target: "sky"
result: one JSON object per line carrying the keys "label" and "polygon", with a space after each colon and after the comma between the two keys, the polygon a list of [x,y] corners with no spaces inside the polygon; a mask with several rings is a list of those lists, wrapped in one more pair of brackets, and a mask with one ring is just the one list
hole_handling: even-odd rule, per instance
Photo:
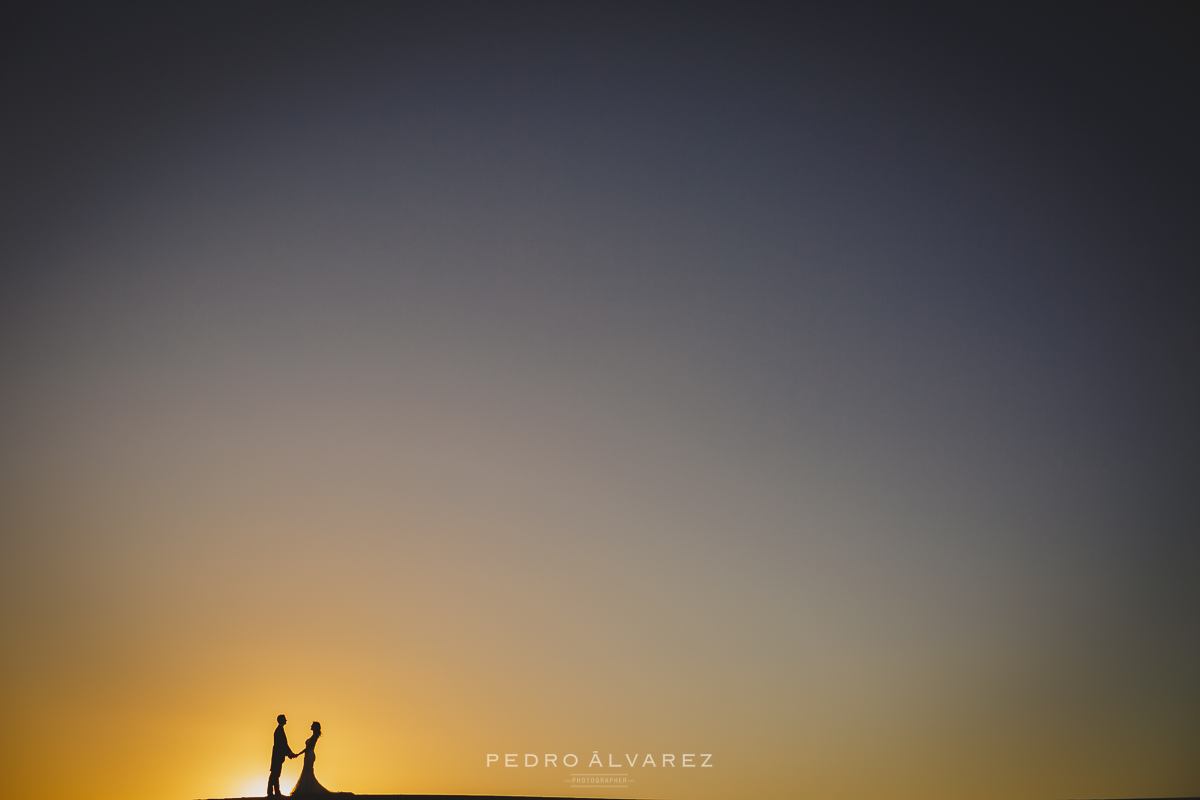
{"label": "sky", "polygon": [[[0,765],[14,797],[184,800],[264,794],[275,715],[285,712],[293,749],[321,722],[316,776],[332,790],[682,798],[1111,798],[1200,795],[1200,636],[1196,267],[1198,256],[1196,24],[1178,7],[1087,6],[963,11],[762,5],[285,3],[7,10],[0,38],[5,123],[0,138]],[[569,753],[582,773],[622,774],[624,786],[572,786]],[[683,754],[708,754],[711,767],[683,767]]]}

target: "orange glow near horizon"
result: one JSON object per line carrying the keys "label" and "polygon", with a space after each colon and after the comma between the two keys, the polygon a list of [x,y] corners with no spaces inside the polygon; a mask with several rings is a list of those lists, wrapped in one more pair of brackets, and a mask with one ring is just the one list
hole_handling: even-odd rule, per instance
{"label": "orange glow near horizon", "polygon": [[[137,481],[127,484],[132,504],[111,490],[73,493],[94,499],[82,509],[39,509],[47,528],[111,531],[103,539],[70,538],[70,545],[31,558],[44,572],[11,577],[5,591],[31,598],[9,639],[24,643],[4,665],[4,685],[21,687],[9,697],[3,747],[21,766],[14,789],[20,796],[117,798],[205,798],[264,791],[275,714],[286,712],[292,749],[300,749],[312,719],[324,724],[315,772],[326,787],[363,794],[403,792],[569,794],[566,768],[486,766],[487,753],[592,755],[713,753],[713,770],[634,767],[629,789],[588,789],[590,794],[639,797],[817,796],[853,798],[875,796],[1003,798],[1033,790],[1054,796],[1170,791],[1182,729],[1141,730],[1136,747],[1099,724],[1086,693],[1071,696],[1071,674],[1029,673],[1030,643],[1000,630],[957,630],[953,642],[883,596],[844,596],[817,571],[793,571],[798,580],[753,590],[738,578],[749,562],[691,525],[675,547],[594,535],[630,524],[629,504],[618,504],[623,519],[582,515],[576,519],[491,505],[472,536],[459,511],[437,512],[416,500],[423,491],[345,505],[341,495],[362,476],[331,470],[308,492],[286,479],[289,467],[280,467],[280,495],[257,499],[257,507],[209,493],[204,499],[220,516],[180,507],[180,535],[163,539],[171,509],[146,504]],[[1022,772],[980,787],[979,772],[1009,761],[1026,765]],[[843,606],[815,616],[802,600],[813,592]],[[7,501],[35,519],[36,493]],[[286,762],[282,784],[289,791],[300,769],[300,760]],[[583,507],[599,508],[581,484],[575,494]],[[155,489],[158,499],[175,494],[169,482]],[[744,525],[763,509],[740,508]],[[109,471],[95,479],[121,488]],[[578,561],[559,552],[569,540]],[[273,501],[278,525],[265,523]],[[733,592],[744,608],[731,614]]]}

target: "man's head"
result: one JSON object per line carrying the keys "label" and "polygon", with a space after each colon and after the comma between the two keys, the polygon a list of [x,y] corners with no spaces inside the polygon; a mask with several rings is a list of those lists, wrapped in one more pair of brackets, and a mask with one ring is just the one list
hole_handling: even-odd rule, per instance
{"label": "man's head", "polygon": [[287,720],[285,715],[281,714],[277,716],[277,720],[280,725],[286,724]]}

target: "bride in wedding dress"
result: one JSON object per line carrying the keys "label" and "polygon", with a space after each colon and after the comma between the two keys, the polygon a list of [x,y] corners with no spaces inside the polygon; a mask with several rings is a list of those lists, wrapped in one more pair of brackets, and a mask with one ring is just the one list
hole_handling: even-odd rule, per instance
{"label": "bride in wedding dress", "polygon": [[330,794],[331,792],[320,784],[315,777],[314,771],[315,753],[316,744],[321,735],[321,724],[315,720],[311,725],[312,735],[305,742],[305,748],[300,752],[304,757],[302,771],[290,796],[320,794]]}

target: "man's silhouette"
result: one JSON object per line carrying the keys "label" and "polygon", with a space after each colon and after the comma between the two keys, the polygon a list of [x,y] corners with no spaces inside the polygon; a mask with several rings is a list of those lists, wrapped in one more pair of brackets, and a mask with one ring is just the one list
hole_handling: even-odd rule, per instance
{"label": "man's silhouette", "polygon": [[268,782],[267,797],[281,795],[279,783],[282,767],[285,758],[295,758],[298,754],[291,750],[283,727],[287,722],[285,715],[281,714],[277,717],[278,724],[274,734],[274,741],[271,759],[271,769]]}

